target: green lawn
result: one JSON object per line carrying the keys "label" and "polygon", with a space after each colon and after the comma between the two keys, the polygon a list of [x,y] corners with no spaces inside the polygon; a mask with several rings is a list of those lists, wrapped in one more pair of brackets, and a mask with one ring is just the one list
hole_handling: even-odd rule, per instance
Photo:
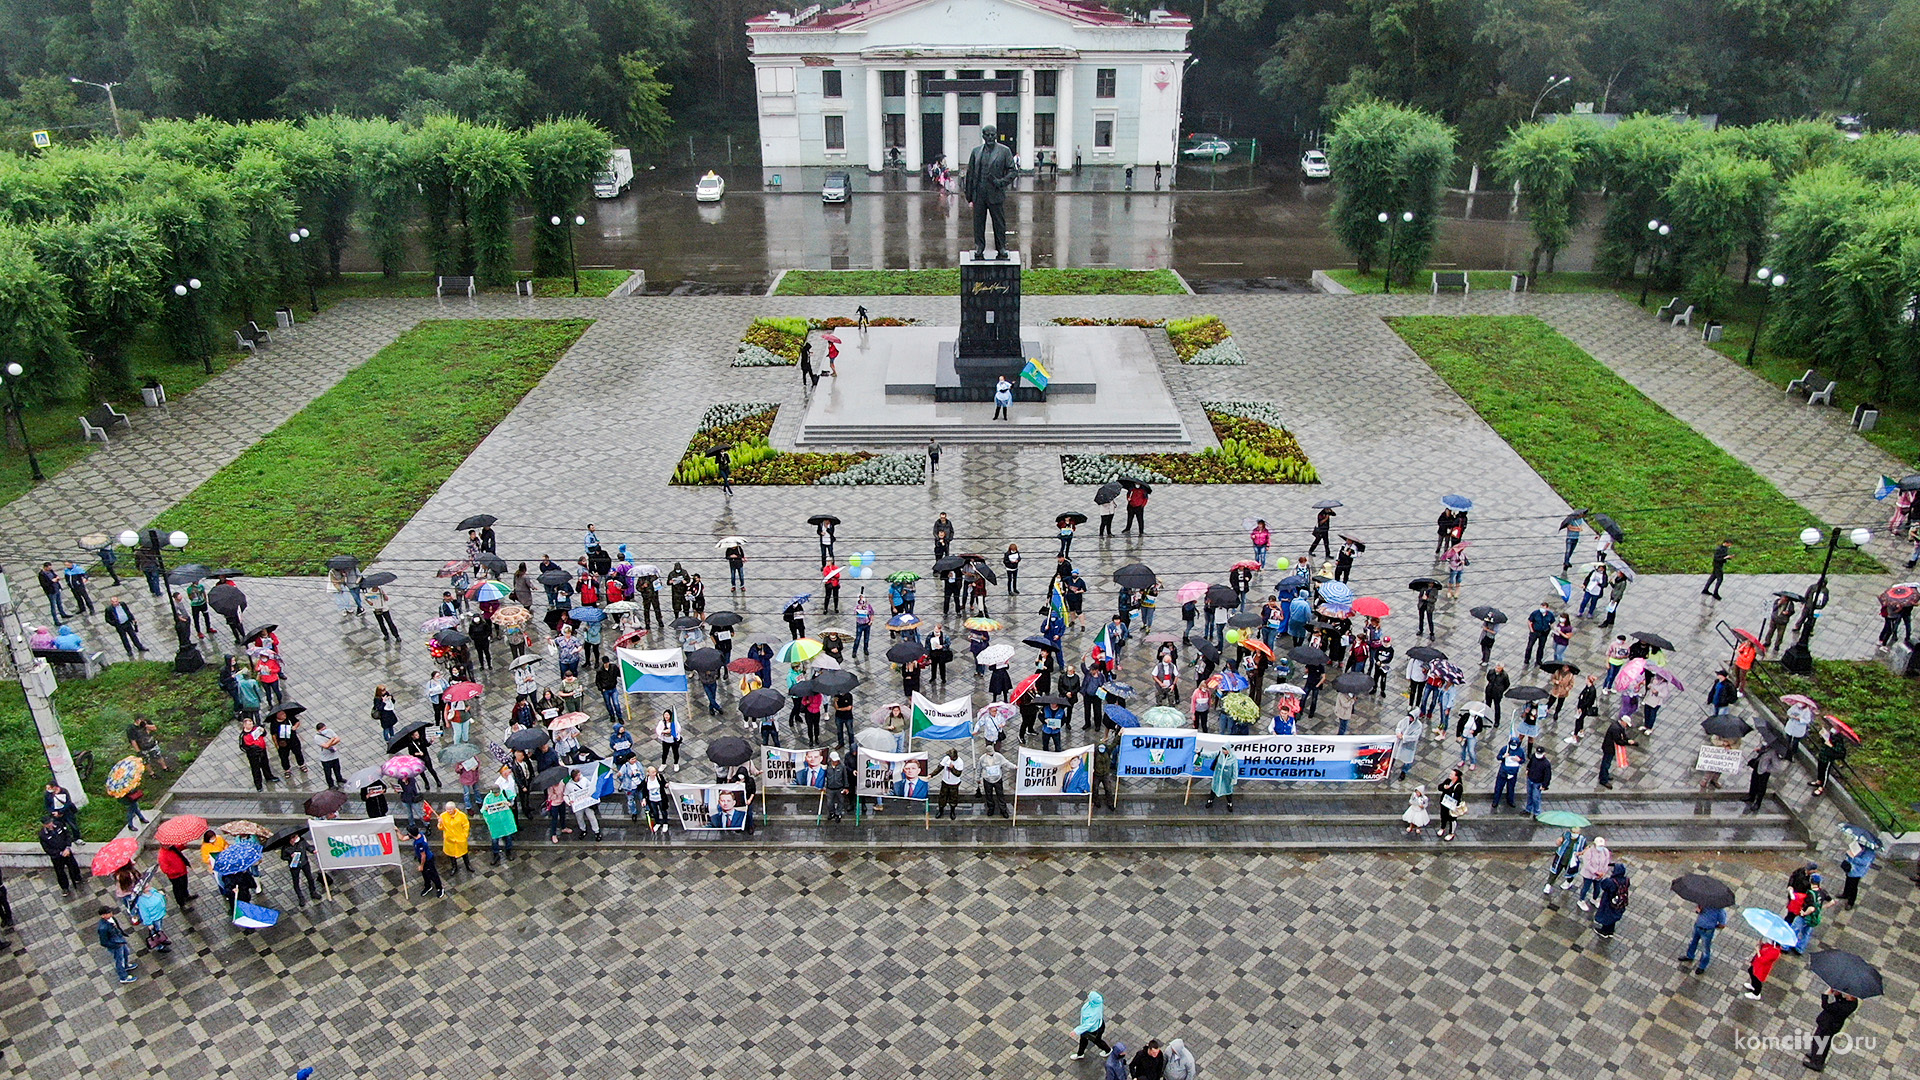
{"label": "green lawn", "polygon": [[[152,818],[152,806],[223,725],[232,711],[228,697],[220,691],[213,666],[191,676],[174,676],[170,662],[127,662],[112,664],[92,680],[64,682],[54,698],[73,755],[92,750],[96,769],[84,785],[92,801],[79,814],[83,836],[90,841],[110,840],[124,824],[124,805],[104,793],[103,784],[113,764],[132,753],[125,732],[134,716],[152,717],[158,726],[171,772],[149,772],[142,782],[143,807]],[[32,841],[42,816],[42,793],[50,773],[19,683],[7,683],[0,687],[0,841]],[[162,640],[148,642],[158,652],[171,652],[172,633],[161,631]]]}
{"label": "green lawn", "polygon": [[[880,296],[885,295],[958,295],[960,274],[957,268],[916,270],[863,270],[857,271],[791,270],[781,279],[776,295]],[[1059,269],[1038,268],[1022,272],[1021,290],[1026,295],[1186,294],[1177,276],[1168,270],[1137,270],[1106,268]]]}
{"label": "green lawn", "polygon": [[589,326],[591,319],[564,320],[431,320],[421,322],[233,461],[156,521],[161,529],[182,529],[195,537],[196,560],[208,565],[231,564],[250,574],[323,575],[327,556],[352,553],[365,565]]}
{"label": "green lawn", "polygon": [[[1542,293],[1564,293],[1610,291],[1614,289],[1614,280],[1605,275],[1587,272],[1556,272],[1539,276],[1533,283],[1530,291]],[[1324,270],[1327,277],[1355,293],[1372,294],[1384,292],[1384,273],[1377,271],[1364,275],[1353,269]],[[1471,291],[1509,291],[1513,270],[1468,271]],[[1432,269],[1415,273],[1412,285],[1402,286],[1396,282],[1395,289],[1400,292],[1431,294]]]}
{"label": "green lawn", "polygon": [[1763,697],[1778,715],[1785,716],[1778,697],[1796,692],[1814,698],[1823,713],[1833,714],[1860,732],[1862,744],[1850,752],[1848,761],[1861,780],[1878,793],[1891,810],[1913,820],[1909,807],[1920,795],[1920,682],[1893,674],[1881,662],[1816,660],[1812,678],[1801,678],[1787,674],[1776,664],[1757,664],[1753,670],[1749,687]]}
{"label": "green lawn", "polygon": [[[339,280],[320,285],[318,299],[323,310],[342,299],[361,298],[433,297],[435,276],[425,272],[405,272],[391,279],[379,273],[344,273]],[[629,270],[581,268],[580,273],[581,297],[605,297],[632,275]],[[571,276],[535,278],[536,296],[544,298],[572,297],[573,293]],[[296,307],[296,315],[303,320],[310,317],[304,293]],[[511,287],[486,289],[490,293],[512,295]]]}
{"label": "green lawn", "polygon": [[[1819,567],[1796,539],[1801,528],[1819,523],[1757,474],[1681,422],[1538,319],[1522,316],[1414,316],[1388,320],[1395,330],[1570,504],[1610,514],[1627,533],[1618,550],[1642,573],[1707,573],[1711,550],[1722,537],[1735,538],[1735,573],[1815,573]],[[1847,551],[1835,558],[1836,572],[1879,573],[1881,566],[1863,553]]]}

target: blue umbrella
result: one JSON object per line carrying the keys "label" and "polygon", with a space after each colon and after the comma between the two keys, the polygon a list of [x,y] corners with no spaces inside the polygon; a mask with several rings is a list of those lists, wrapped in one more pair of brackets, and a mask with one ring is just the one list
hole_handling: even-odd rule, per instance
{"label": "blue umbrella", "polygon": [[1350,606],[1356,596],[1349,586],[1342,582],[1336,581],[1329,581],[1322,584],[1320,591],[1321,600],[1326,604]]}
{"label": "blue umbrella", "polygon": [[1139,726],[1139,720],[1133,713],[1121,706],[1113,704],[1109,704],[1104,707],[1105,717],[1115,725],[1122,728]]}
{"label": "blue umbrella", "polygon": [[1797,935],[1791,926],[1779,915],[1769,910],[1760,908],[1745,908],[1742,913],[1748,924],[1764,937],[1784,946],[1790,946],[1796,943]]}
{"label": "blue umbrella", "polygon": [[591,606],[575,606],[569,612],[569,618],[576,622],[595,624],[602,622],[605,618],[605,613],[600,608]]}
{"label": "blue umbrella", "polygon": [[795,595],[788,601],[786,606],[789,608],[799,605],[803,605],[812,599],[812,594],[809,592]]}
{"label": "blue umbrella", "polygon": [[1858,840],[1863,845],[1877,852],[1884,850],[1885,846],[1883,841],[1871,831],[1850,822],[1842,822],[1839,827],[1841,832]]}
{"label": "blue umbrella", "polygon": [[1233,671],[1228,671],[1221,674],[1219,688],[1220,692],[1246,691],[1249,687],[1249,681],[1242,675]]}
{"label": "blue umbrella", "polygon": [[1124,682],[1110,681],[1102,689],[1103,696],[1107,696],[1128,699],[1135,695],[1135,689]]}
{"label": "blue umbrella", "polygon": [[1470,510],[1473,505],[1472,500],[1464,496],[1456,494],[1450,494],[1442,497],[1441,501],[1445,506],[1458,511]]}
{"label": "blue umbrella", "polygon": [[920,620],[913,613],[904,613],[890,617],[886,625],[891,629],[907,629],[919,625]]}
{"label": "blue umbrella", "polygon": [[250,870],[260,862],[262,857],[262,848],[257,840],[247,839],[235,842],[215,856],[213,868],[216,873],[222,875],[242,872]]}

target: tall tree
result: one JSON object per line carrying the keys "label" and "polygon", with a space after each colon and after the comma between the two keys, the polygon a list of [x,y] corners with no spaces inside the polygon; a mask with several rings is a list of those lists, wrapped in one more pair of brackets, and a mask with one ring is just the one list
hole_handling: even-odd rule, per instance
{"label": "tall tree", "polygon": [[[568,272],[568,235],[574,227],[572,220],[596,173],[604,169],[613,143],[604,129],[578,118],[536,124],[522,136],[522,148],[527,164],[529,193],[535,215],[532,229],[534,273],[544,276],[559,276]],[[562,221],[558,227],[550,223],[555,216]]]}
{"label": "tall tree", "polygon": [[1581,218],[1581,192],[1591,186],[1600,139],[1600,129],[1588,122],[1573,120],[1564,123],[1550,122],[1528,124],[1515,130],[1493,155],[1493,164],[1502,179],[1517,184],[1527,193],[1530,222],[1536,242],[1529,259],[1528,274],[1539,274],[1543,258],[1550,273],[1556,254],[1567,246]]}
{"label": "tall tree", "polygon": [[1340,189],[1329,215],[1334,231],[1364,274],[1382,257],[1390,261],[1397,280],[1408,281],[1416,267],[1425,265],[1435,240],[1440,195],[1454,162],[1454,131],[1429,113],[1374,101],[1352,105],[1336,117],[1326,150]]}

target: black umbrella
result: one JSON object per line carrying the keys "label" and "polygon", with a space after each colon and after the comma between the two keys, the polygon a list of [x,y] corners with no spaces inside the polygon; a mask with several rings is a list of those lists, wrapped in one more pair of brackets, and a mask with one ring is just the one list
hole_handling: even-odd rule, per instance
{"label": "black umbrella", "polygon": [[550,741],[550,735],[544,728],[529,728],[510,733],[504,743],[509,749],[534,752]]}
{"label": "black umbrella", "polygon": [[328,789],[316,794],[304,802],[303,808],[308,817],[324,818],[340,810],[350,800],[346,794],[338,790]]}
{"label": "black umbrella", "polygon": [[1125,489],[1120,482],[1108,482],[1100,487],[1096,492],[1093,500],[1096,504],[1103,505],[1111,503]]}
{"label": "black umbrella", "polygon": [[811,680],[817,692],[829,696],[835,696],[851,693],[861,682],[860,678],[852,672],[841,670],[824,670],[814,675]]}
{"label": "black umbrella", "polygon": [[832,526],[836,526],[841,523],[841,519],[832,515],[823,514],[812,516],[807,519],[807,524],[818,526],[824,524]]}
{"label": "black umbrella", "polygon": [[1237,605],[1239,601],[1239,594],[1230,586],[1222,584],[1214,584],[1209,586],[1204,596],[1205,604],[1217,608]]}
{"label": "black umbrella", "polygon": [[1595,514],[1591,519],[1592,524],[1611,535],[1616,542],[1624,541],[1624,533],[1620,526],[1610,517],[1605,514]]}
{"label": "black umbrella", "polygon": [[498,520],[496,516],[488,514],[478,514],[465,518],[455,526],[456,531],[462,531],[475,530],[492,526]]}
{"label": "black umbrella", "polygon": [[1221,649],[1208,638],[1191,639],[1190,642],[1202,657],[1210,661],[1217,660],[1221,654]]}
{"label": "black umbrella", "polygon": [[166,577],[167,584],[184,586],[193,584],[208,576],[208,571],[203,565],[195,564],[187,564],[175,568],[169,571]]}
{"label": "black umbrella", "polygon": [[1088,516],[1075,510],[1056,515],[1056,524],[1064,524],[1070,522],[1075,525],[1083,524],[1088,520]]}
{"label": "black umbrella", "polygon": [[1260,626],[1265,622],[1264,616],[1256,612],[1237,612],[1228,618],[1227,623],[1228,627],[1243,629]]}
{"label": "black umbrella", "polygon": [[1906,475],[1897,482],[1896,489],[1903,491],[1920,491],[1920,473]]}
{"label": "black umbrella", "polygon": [[1773,592],[1772,596],[1790,599],[1796,603],[1803,603],[1805,598],[1801,593],[1783,590]]}
{"label": "black umbrella", "polygon": [[1052,705],[1059,706],[1068,704],[1068,700],[1064,696],[1053,694],[1039,695],[1032,699],[1036,704],[1045,705]]}
{"label": "black umbrella", "polygon": [[699,648],[687,653],[684,660],[685,666],[690,670],[697,672],[718,672],[727,662],[725,655],[715,648]]}
{"label": "black umbrella", "polygon": [[745,739],[735,736],[729,736],[714,740],[708,744],[706,753],[709,760],[716,764],[724,766],[734,766],[743,764],[754,756],[754,749]]}
{"label": "black umbrella", "polygon": [[813,694],[817,691],[811,678],[798,680],[788,687],[787,693],[790,698],[797,699],[803,698]]}
{"label": "black umbrella", "polygon": [[1131,478],[1122,476],[1117,478],[1114,482],[1120,485],[1122,489],[1129,490],[1146,486],[1141,483]]}
{"label": "black umbrella", "polygon": [[1637,632],[1631,635],[1635,639],[1663,651],[1673,651],[1675,647],[1670,641],[1657,633],[1647,632]]}
{"label": "black umbrella", "polygon": [[296,837],[307,831],[308,825],[302,824],[284,827],[276,831],[262,845],[262,851],[273,851],[288,844]]}
{"label": "black umbrella", "polygon": [[572,581],[572,575],[563,569],[556,569],[545,571],[539,574],[536,580],[544,586],[556,587],[567,584]]}
{"label": "black umbrella", "polygon": [[1702,723],[1703,730],[1711,736],[1733,739],[1742,738],[1754,728],[1746,721],[1729,713],[1710,717]]}
{"label": "black umbrella", "polygon": [[1428,577],[1420,577],[1409,582],[1408,588],[1415,591],[1420,591],[1431,588],[1440,588],[1443,584],[1435,579]]}
{"label": "black umbrella", "polygon": [[277,631],[277,623],[269,623],[253,630],[249,633],[245,640],[250,643]]}
{"label": "black umbrella", "polygon": [[217,568],[209,571],[208,576],[217,579],[223,579],[241,576],[245,576],[242,572],[235,568],[226,567],[228,568]]}
{"label": "black umbrella", "polygon": [[506,561],[495,553],[483,551],[477,554],[474,560],[477,566],[497,574],[505,573],[508,565]]}
{"label": "black umbrella", "polygon": [[1157,574],[1149,567],[1141,563],[1134,563],[1121,567],[1113,573],[1113,580],[1123,587],[1131,589],[1145,589],[1157,583],[1158,579]]}
{"label": "black umbrella", "polygon": [[1055,652],[1059,647],[1050,639],[1042,635],[1035,634],[1023,639],[1022,644],[1029,646],[1042,651]]}
{"label": "black umbrella", "polygon": [[414,735],[425,730],[429,725],[425,722],[416,721],[405,725],[396,730],[394,737],[388,741],[386,748],[388,753],[393,754],[401,753]]}
{"label": "black umbrella", "polygon": [[1505,624],[1510,618],[1503,612],[1496,608],[1489,605],[1480,605],[1470,609],[1470,614],[1475,618],[1498,624]]}
{"label": "black umbrella", "polygon": [[458,648],[469,644],[471,640],[469,636],[463,632],[452,628],[443,628],[434,634],[432,640],[448,648]]}
{"label": "black umbrella", "polygon": [[1807,964],[1830,988],[1857,998],[1880,996],[1884,991],[1883,981],[1879,970],[1857,955],[1843,950],[1825,949],[1812,954]]}
{"label": "black umbrella", "polygon": [[1578,665],[1572,662],[1561,660],[1557,661],[1549,660],[1538,663],[1540,670],[1557,675],[1562,670],[1569,671],[1574,674],[1578,674],[1581,670]]}
{"label": "black umbrella", "polygon": [[1323,500],[1313,504],[1313,509],[1331,509],[1343,507],[1344,505],[1340,500]]}
{"label": "black umbrella", "polygon": [[710,458],[717,460],[727,455],[731,448],[730,444],[718,445],[709,448],[705,453]]}
{"label": "black umbrella", "polygon": [[340,554],[328,558],[325,563],[329,569],[345,572],[357,568],[359,562],[355,556]]}
{"label": "black umbrella", "polygon": [[307,707],[295,701],[289,700],[263,710],[265,715],[272,716],[284,714],[286,718],[291,719],[307,711]]}
{"label": "black umbrella", "polygon": [[1568,514],[1562,519],[1557,528],[1563,530],[1567,528],[1575,522],[1585,519],[1590,512],[1590,509],[1577,509]]}
{"label": "black umbrella", "polygon": [[1526,701],[1545,700],[1549,695],[1545,688],[1531,685],[1514,686],[1503,695],[1511,700]]}
{"label": "black umbrella", "polygon": [[742,617],[735,612],[723,610],[713,612],[708,615],[706,621],[708,626],[718,629],[726,629],[738,625],[742,622]]}
{"label": "black umbrella", "polygon": [[698,628],[703,625],[703,620],[696,616],[689,615],[676,618],[671,625],[674,630],[685,630]]}
{"label": "black umbrella", "polygon": [[1407,654],[1409,658],[1418,660],[1424,663],[1447,659],[1447,654],[1436,648],[1429,646],[1417,646],[1408,650]]}
{"label": "black umbrella", "polygon": [[533,781],[534,789],[543,791],[556,785],[567,782],[571,776],[571,768],[564,765],[557,765],[541,771]]}
{"label": "black umbrella", "polygon": [[1730,886],[1716,878],[1704,874],[1693,873],[1682,875],[1671,882],[1672,891],[1686,901],[1708,909],[1732,907],[1736,899],[1734,891]]}
{"label": "black umbrella", "polygon": [[1341,675],[1333,681],[1331,685],[1336,692],[1351,695],[1358,695],[1369,691],[1373,685],[1373,680],[1366,674],[1356,671],[1350,671]]}
{"label": "black umbrella", "polygon": [[937,574],[945,574],[957,570],[966,565],[966,561],[958,556],[949,555],[936,560],[932,567],[932,573]]}
{"label": "black umbrella", "polygon": [[1308,666],[1323,666],[1327,664],[1329,659],[1327,654],[1322,650],[1312,645],[1299,645],[1290,649],[1287,654],[1290,659]]}
{"label": "black umbrella", "polygon": [[964,575],[982,578],[991,583],[998,583],[997,575],[993,569],[984,562],[970,561],[963,570]]}
{"label": "black umbrella", "polygon": [[915,662],[926,655],[926,649],[919,643],[908,641],[902,641],[888,648],[885,654],[885,659],[892,663],[903,664]]}
{"label": "black umbrella", "polygon": [[397,581],[397,575],[391,572],[382,571],[362,577],[361,584],[366,587],[380,587]]}
{"label": "black umbrella", "polygon": [[756,719],[777,714],[787,708],[787,697],[778,691],[765,686],[749,693],[740,702],[740,712],[747,718]]}
{"label": "black umbrella", "polygon": [[222,583],[215,586],[208,593],[208,603],[215,610],[225,615],[236,615],[247,606],[245,595],[239,588],[229,583]]}
{"label": "black umbrella", "polygon": [[1350,535],[1342,533],[1338,535],[1345,542],[1355,547],[1357,553],[1365,552],[1366,548],[1366,543]]}

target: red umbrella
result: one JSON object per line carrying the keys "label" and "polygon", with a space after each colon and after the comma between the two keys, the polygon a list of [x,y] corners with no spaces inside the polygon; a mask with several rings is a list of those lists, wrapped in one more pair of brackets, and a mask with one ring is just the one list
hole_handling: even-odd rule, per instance
{"label": "red umbrella", "polygon": [[643,629],[637,629],[622,635],[615,641],[615,647],[622,647],[642,638],[647,634],[647,630]]}
{"label": "red umbrella", "polygon": [[1035,686],[1040,678],[1041,672],[1034,672],[1021,680],[1013,689],[1009,698],[1009,702],[1017,702]]}
{"label": "red umbrella", "polygon": [[175,845],[192,843],[201,839],[208,828],[208,823],[205,818],[194,815],[181,815],[169,819],[161,824],[155,831],[155,840],[162,845]]}
{"label": "red umbrella", "polygon": [[1391,611],[1390,607],[1385,601],[1375,597],[1365,596],[1354,599],[1352,606],[1352,611],[1360,616],[1383,618],[1387,617]]}
{"label": "red umbrella", "polygon": [[843,343],[841,338],[834,334],[830,333],[826,333],[822,335],[822,340],[836,345]]}
{"label": "red umbrella", "polygon": [[1741,639],[1757,647],[1761,644],[1759,638],[1752,632],[1748,630],[1739,628],[1733,628],[1732,633]]}
{"label": "red umbrella", "polygon": [[139,852],[140,842],[137,837],[123,837],[110,842],[99,849],[94,856],[91,866],[93,876],[98,877],[110,876],[119,869],[132,863]]}
{"label": "red umbrella", "polygon": [[1835,731],[1857,744],[1863,742],[1856,730],[1835,716],[1829,715],[1824,718]]}
{"label": "red umbrella", "polygon": [[443,700],[450,702],[458,702],[467,701],[481,696],[485,689],[483,685],[475,682],[459,682],[451,685],[443,694]]}
{"label": "red umbrella", "polygon": [[1269,660],[1273,659],[1274,655],[1272,649],[1259,639],[1249,635],[1244,637],[1237,643],[1239,647],[1260,655]]}
{"label": "red umbrella", "polygon": [[1243,569],[1257,572],[1263,569],[1258,562],[1251,560],[1241,560],[1232,564],[1229,569],[1232,570]]}
{"label": "red umbrella", "polygon": [[1895,608],[1909,608],[1920,602],[1920,590],[1911,585],[1902,583],[1891,586],[1880,594],[1879,598],[1882,603]]}
{"label": "red umbrella", "polygon": [[760,664],[751,658],[741,657],[730,661],[726,666],[728,671],[742,674],[760,671]]}

